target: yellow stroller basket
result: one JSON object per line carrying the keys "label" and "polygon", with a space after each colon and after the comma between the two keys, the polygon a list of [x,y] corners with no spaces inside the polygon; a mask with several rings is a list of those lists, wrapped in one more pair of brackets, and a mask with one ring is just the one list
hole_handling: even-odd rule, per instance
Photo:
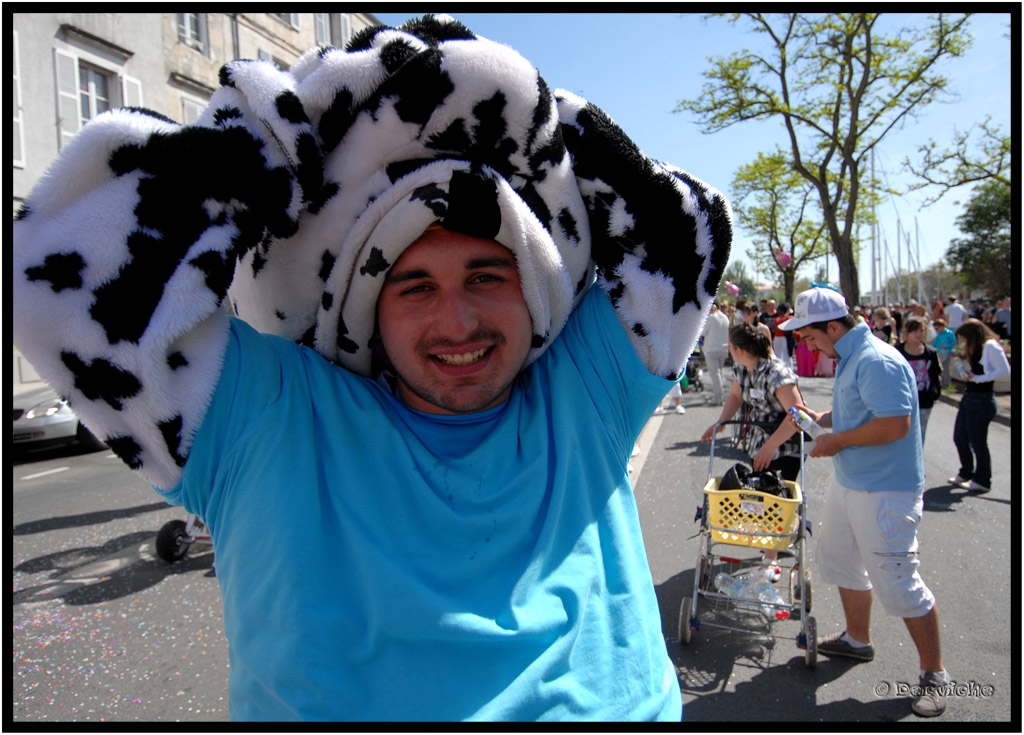
{"label": "yellow stroller basket", "polygon": [[713,541],[719,543],[763,549],[786,550],[792,545],[798,527],[799,511],[802,501],[800,486],[796,482],[784,481],[793,497],[787,498],[748,489],[718,490],[722,477],[708,479],[703,491],[707,498],[708,523]]}

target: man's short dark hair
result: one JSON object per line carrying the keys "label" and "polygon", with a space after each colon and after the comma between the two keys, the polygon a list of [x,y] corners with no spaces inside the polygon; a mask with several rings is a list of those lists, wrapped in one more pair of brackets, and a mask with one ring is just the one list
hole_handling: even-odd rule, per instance
{"label": "man's short dark hair", "polygon": [[854,328],[857,324],[856,317],[848,313],[844,318],[829,320],[811,323],[801,328],[802,329],[811,328],[823,332],[827,332],[827,326],[830,321],[834,321],[838,323],[847,330]]}

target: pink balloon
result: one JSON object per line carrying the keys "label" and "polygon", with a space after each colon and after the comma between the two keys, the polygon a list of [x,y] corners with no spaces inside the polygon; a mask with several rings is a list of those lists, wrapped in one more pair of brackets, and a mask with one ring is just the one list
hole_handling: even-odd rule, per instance
{"label": "pink balloon", "polygon": [[729,293],[734,296],[738,295],[740,290],[738,285],[726,281],[726,286]]}
{"label": "pink balloon", "polygon": [[787,253],[783,251],[778,251],[780,252],[775,253],[775,259],[779,266],[784,269],[788,268],[791,262],[791,256]]}

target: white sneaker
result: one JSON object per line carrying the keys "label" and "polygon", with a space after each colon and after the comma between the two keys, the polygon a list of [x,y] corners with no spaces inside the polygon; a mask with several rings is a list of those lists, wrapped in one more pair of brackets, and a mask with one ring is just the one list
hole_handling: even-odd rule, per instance
{"label": "white sneaker", "polygon": [[947,482],[951,485],[956,486],[962,486],[966,483],[970,482],[970,480],[963,478],[958,473],[955,477],[948,478]]}
{"label": "white sneaker", "polygon": [[990,492],[990,488],[982,485],[972,480],[961,484],[962,487],[970,492],[981,494]]}
{"label": "white sneaker", "polygon": [[675,412],[678,414],[685,414],[686,411],[684,406],[680,404],[675,407]]}

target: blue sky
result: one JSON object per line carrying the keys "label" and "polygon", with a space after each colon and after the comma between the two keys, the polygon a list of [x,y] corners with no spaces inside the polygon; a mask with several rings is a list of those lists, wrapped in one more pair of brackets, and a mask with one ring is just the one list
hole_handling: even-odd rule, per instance
{"label": "blue sky", "polygon": [[[552,88],[565,88],[588,99],[609,114],[648,156],[677,165],[729,194],[736,169],[784,140],[779,123],[745,123],[711,135],[701,133],[691,113],[673,113],[677,100],[697,97],[702,86],[708,57],[754,47],[759,38],[721,19],[704,20],[698,14],[598,13],[450,13],[477,34],[511,46],[535,65]],[[941,66],[957,96],[954,102],[930,104],[919,118],[888,134],[876,156],[876,172],[884,167],[890,186],[899,187],[911,179],[900,171],[903,157],[916,154],[917,146],[932,138],[944,146],[952,140],[955,131],[972,127],[989,115],[1005,134],[1011,130],[1011,56],[1008,29],[1010,14],[978,14],[970,21],[974,44],[965,56]],[[919,247],[921,263],[926,267],[941,260],[950,240],[960,235],[954,221],[970,197],[965,189],[947,193],[936,205],[921,209],[928,192],[912,194],[885,203],[878,212],[894,265],[898,216]],[[872,286],[868,247],[860,264],[861,291],[866,293]],[[893,27],[918,25],[925,16],[901,13],[888,18]],[[737,228],[732,257],[741,259],[751,243],[746,233]],[[383,22],[394,26],[418,14],[412,13],[374,13]],[[829,267],[832,281],[839,282],[834,260]],[[908,264],[905,250],[900,260],[905,271]]]}

